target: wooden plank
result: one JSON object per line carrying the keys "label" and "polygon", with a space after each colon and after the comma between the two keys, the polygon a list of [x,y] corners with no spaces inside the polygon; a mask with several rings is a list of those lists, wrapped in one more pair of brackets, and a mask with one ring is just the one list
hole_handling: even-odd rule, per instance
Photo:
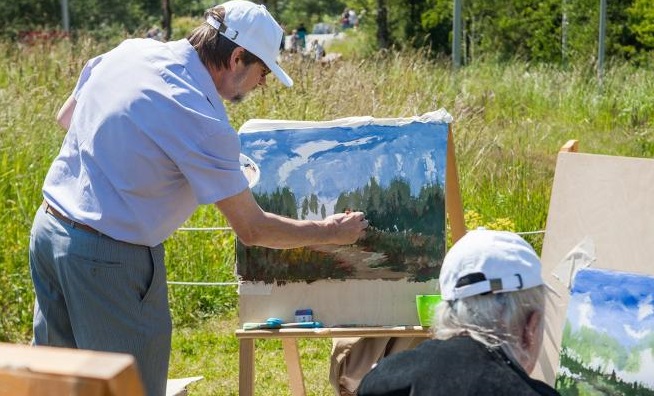
{"label": "wooden plank", "polygon": [[84,378],[75,378],[71,376],[64,376],[52,374],[32,373],[26,370],[16,370],[10,371],[4,370],[0,372],[0,396],[36,396],[59,395],[67,395],[71,394],[89,396],[104,396],[109,394],[106,391],[106,385],[100,382]]}
{"label": "wooden plank", "polygon": [[74,394],[80,396],[102,396],[125,395],[143,396],[144,392],[134,358],[127,354],[101,352],[75,349],[20,345],[0,343],[0,396],[8,395],[17,396],[27,395],[34,396],[58,394]]}
{"label": "wooden plank", "polygon": [[297,396],[305,396],[306,392],[304,383],[304,379],[302,371],[297,343],[297,338],[283,338],[282,342],[289,378],[289,383],[292,395]]}
{"label": "wooden plank", "polygon": [[578,152],[579,147],[579,143],[578,140],[569,140],[561,147],[560,152]]}
{"label": "wooden plank", "polygon": [[307,329],[255,330],[236,330],[236,338],[250,338],[255,339],[262,338],[274,338],[278,339],[287,338],[338,338],[361,337],[429,337],[429,330],[420,326],[400,326],[396,327],[371,327],[359,328],[355,327],[333,328]]}
{"label": "wooden plank", "polygon": [[420,326],[397,326],[395,327],[373,327],[359,328],[355,327],[347,328],[328,328],[306,329],[282,329],[260,330],[236,330],[235,334],[238,339],[259,339],[272,338],[276,339],[293,338],[338,338],[361,337],[429,337],[429,330]]}
{"label": "wooden plank", "polygon": [[252,338],[240,338],[239,343],[239,396],[250,396],[254,395],[254,389],[255,367],[254,363],[255,353],[255,340]]}

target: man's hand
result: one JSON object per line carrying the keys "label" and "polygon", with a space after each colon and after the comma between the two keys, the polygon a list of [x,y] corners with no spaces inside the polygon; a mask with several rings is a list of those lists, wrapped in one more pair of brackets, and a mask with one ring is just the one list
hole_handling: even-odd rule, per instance
{"label": "man's hand", "polygon": [[331,244],[346,245],[354,243],[365,234],[368,223],[362,212],[352,212],[338,213],[321,220],[298,220],[263,211],[258,205],[248,187],[240,193],[215,203],[216,207],[220,210],[227,219],[242,244],[249,246],[260,246],[278,249],[283,249],[317,245]]}
{"label": "man's hand", "polygon": [[335,244],[352,244],[365,235],[365,230],[369,225],[368,220],[366,220],[363,212],[353,212],[347,211],[344,213],[339,213],[328,216],[325,220],[329,227],[334,229],[333,239]]}

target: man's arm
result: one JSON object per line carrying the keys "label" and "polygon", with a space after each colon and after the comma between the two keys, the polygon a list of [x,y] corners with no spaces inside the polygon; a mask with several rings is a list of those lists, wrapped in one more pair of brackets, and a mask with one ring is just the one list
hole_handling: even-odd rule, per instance
{"label": "man's arm", "polygon": [[322,244],[352,244],[364,235],[368,223],[362,212],[340,213],[329,216],[323,220],[297,220],[266,212],[260,208],[249,189],[245,189],[243,192],[215,203],[217,207],[225,216],[241,242],[246,245],[254,245],[280,249]]}
{"label": "man's arm", "polygon": [[71,119],[76,105],[76,100],[72,94],[71,94],[65,102],[59,111],[56,118],[57,122],[60,126],[66,130],[68,130],[70,126]]}

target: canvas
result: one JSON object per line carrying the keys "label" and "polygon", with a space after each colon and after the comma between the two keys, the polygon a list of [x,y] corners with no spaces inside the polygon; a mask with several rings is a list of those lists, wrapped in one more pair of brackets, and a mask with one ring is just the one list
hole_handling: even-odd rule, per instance
{"label": "canvas", "polygon": [[563,395],[597,394],[614,395],[654,395],[654,276],[643,275],[600,269],[582,269],[577,272],[571,292],[561,346],[560,363],[555,387]]}
{"label": "canvas", "polygon": [[322,219],[331,214],[348,210],[365,212],[370,225],[364,238],[350,246],[323,245],[299,249],[278,250],[237,245],[237,274],[239,278],[239,322],[260,322],[272,317],[293,321],[295,310],[311,308],[314,318],[327,326],[372,325],[418,325],[415,295],[437,293],[438,277],[446,247],[446,225],[445,189],[451,117],[444,109],[415,117],[385,119],[355,117],[320,122],[249,120],[239,131],[243,153],[249,160],[243,161],[243,171],[250,176],[253,193],[262,208],[273,213],[300,219]]}
{"label": "canvas", "polygon": [[[554,386],[557,376],[561,346],[570,296],[569,280],[574,278],[575,272],[586,267],[653,276],[652,258],[654,254],[654,179],[654,160],[649,159],[562,152],[558,155],[541,258],[543,277],[555,292],[547,293],[545,315],[545,330],[543,344],[538,363],[532,375]],[[621,323],[616,315],[615,326],[620,327],[631,322]]]}
{"label": "canvas", "polygon": [[266,282],[329,279],[406,279],[420,282],[436,278],[445,253],[445,215],[444,192],[448,124],[439,118],[376,120],[368,118],[351,118],[325,123],[307,123],[251,121],[240,130],[242,153],[252,161],[244,167],[248,172],[259,167],[252,190],[258,203],[264,210],[298,219],[322,219],[334,213],[348,211],[363,211],[370,224],[365,236],[357,244],[349,246],[334,246],[326,245],[287,250],[237,246],[237,272],[241,280]]}

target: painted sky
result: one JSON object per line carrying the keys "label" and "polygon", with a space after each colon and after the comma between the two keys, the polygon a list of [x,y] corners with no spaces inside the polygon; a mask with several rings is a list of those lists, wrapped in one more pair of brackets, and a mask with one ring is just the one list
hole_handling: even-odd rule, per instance
{"label": "painted sky", "polygon": [[599,269],[582,269],[576,275],[571,297],[568,308],[568,317],[573,331],[577,331],[581,325],[600,331],[604,331],[627,347],[632,346],[651,334],[654,329],[654,277]]}
{"label": "painted sky", "polygon": [[325,203],[329,214],[336,199],[341,192],[353,191],[366,185],[373,176],[382,187],[387,187],[393,179],[400,178],[411,182],[412,194],[417,195],[422,186],[432,184],[444,185],[448,124],[441,122],[413,122],[404,125],[394,126],[370,124],[354,127],[340,127],[272,130],[241,133],[242,152],[253,159],[259,166],[261,174],[260,182],[253,189],[254,193],[271,192],[280,187],[289,186],[299,199],[316,192],[320,203]]}

